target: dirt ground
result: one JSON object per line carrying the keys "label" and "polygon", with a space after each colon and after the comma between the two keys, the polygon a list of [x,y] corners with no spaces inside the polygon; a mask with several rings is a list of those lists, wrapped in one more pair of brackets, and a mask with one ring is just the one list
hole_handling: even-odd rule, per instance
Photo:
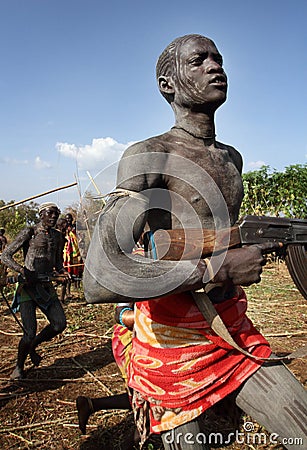
{"label": "dirt ground", "polygon": [[[83,437],[78,427],[75,399],[79,395],[96,397],[124,391],[124,385],[112,355],[111,342],[113,319],[113,305],[86,305],[81,290],[74,288],[72,299],[66,300],[64,306],[68,321],[68,327],[64,333],[49,343],[44,343],[39,350],[44,359],[37,369],[27,362],[27,379],[18,383],[10,383],[9,376],[14,367],[17,347],[21,334],[3,299],[0,304],[0,337],[1,351],[0,374],[0,450],[22,449],[59,450],[75,449],[84,450],[125,450],[132,449],[133,422],[131,413],[123,411],[111,411],[99,412],[91,417],[87,429],[89,434]],[[284,264],[273,263],[266,266],[261,283],[247,289],[249,298],[249,316],[268,339],[274,351],[281,356],[287,354],[306,343],[306,321],[307,315],[306,302],[296,289]],[[242,443],[235,443],[225,448],[232,450],[279,450],[284,448],[278,444],[269,444],[262,441],[258,444]],[[287,365],[306,387],[306,359],[298,359]],[[253,422],[254,431],[266,433],[263,429],[249,417],[243,417],[241,423]],[[155,450],[161,448],[158,442],[153,442],[148,445],[148,450]],[[46,323],[42,314],[38,313],[39,329]],[[10,302],[13,294],[6,291],[7,296]]]}

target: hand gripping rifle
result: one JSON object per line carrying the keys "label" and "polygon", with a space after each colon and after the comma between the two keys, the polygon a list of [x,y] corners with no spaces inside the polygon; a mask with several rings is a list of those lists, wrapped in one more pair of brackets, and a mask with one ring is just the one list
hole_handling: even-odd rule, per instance
{"label": "hand gripping rifle", "polygon": [[[145,235],[145,250],[148,250],[155,259],[165,259],[172,260],[204,258],[214,254],[218,254],[232,248],[248,245],[269,242],[276,243],[277,253],[285,259],[290,274],[295,284],[303,296],[307,299],[307,220],[247,215],[237,225],[231,228],[222,230],[192,229],[157,230],[152,237],[150,234]],[[240,347],[234,340],[204,290],[204,288],[197,291],[191,291],[192,297],[212,330],[231,346],[248,357],[258,360],[266,360],[266,358],[257,357]],[[307,346],[303,346],[287,356],[270,358],[270,361],[289,360],[307,355]]]}

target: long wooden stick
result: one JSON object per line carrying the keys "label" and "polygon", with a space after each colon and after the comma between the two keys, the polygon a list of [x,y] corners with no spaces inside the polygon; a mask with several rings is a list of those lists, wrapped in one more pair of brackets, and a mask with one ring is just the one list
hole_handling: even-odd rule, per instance
{"label": "long wooden stick", "polygon": [[56,420],[51,420],[40,422],[33,423],[25,425],[18,426],[14,426],[7,428],[0,428],[0,433],[4,433],[11,432],[11,430],[17,431],[22,430],[31,429],[44,426],[44,427],[49,426],[51,426],[58,423],[62,423],[64,419],[54,419]]}
{"label": "long wooden stick", "polygon": [[110,395],[114,395],[112,391],[111,390],[107,388],[107,386],[102,383],[94,374],[82,365],[77,361],[76,361],[74,357],[71,357],[71,359],[77,366],[85,371],[91,377],[97,382],[101,385],[104,390],[105,391]]}
{"label": "long wooden stick", "polygon": [[104,206],[106,202],[105,201],[97,185],[94,180],[89,171],[86,172],[90,180],[95,188],[97,193],[101,196],[102,196],[101,199]]}
{"label": "long wooden stick", "polygon": [[10,207],[16,206],[23,203],[27,202],[39,197],[44,196],[57,191],[71,187],[77,185],[77,182],[75,182],[64,186],[53,189],[37,195],[33,196],[17,202],[10,204],[8,204],[0,208],[0,211]]}
{"label": "long wooden stick", "polygon": [[91,182],[95,188],[97,193],[100,195],[101,195],[101,193],[97,185],[94,180],[89,171],[86,171],[87,174]]}
{"label": "long wooden stick", "polygon": [[[75,179],[77,183],[77,188],[79,196],[80,206],[82,211],[82,197],[81,192],[80,185],[78,181],[77,175],[75,173],[74,175]],[[86,216],[86,220],[84,220],[88,235],[89,241],[91,241],[91,235],[87,218]],[[86,214],[86,210],[84,210],[85,212],[85,216]]]}

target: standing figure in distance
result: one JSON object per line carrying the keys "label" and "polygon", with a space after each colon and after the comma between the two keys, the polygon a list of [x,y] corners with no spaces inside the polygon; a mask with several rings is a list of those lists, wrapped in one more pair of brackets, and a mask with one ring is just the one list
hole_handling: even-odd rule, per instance
{"label": "standing figure in distance", "polygon": [[[242,171],[242,157],[235,148],[217,141],[215,133],[215,111],[226,101],[227,83],[222,57],[213,41],[201,35],[187,35],[176,39],[162,52],[157,63],[156,72],[159,89],[174,111],[176,123],[168,132],[134,144],[126,150],[119,164],[117,186],[98,219],[86,258],[83,283],[86,300],[90,303],[135,302],[135,321],[130,364],[128,368],[128,382],[136,421],[143,443],[150,433],[160,433],[165,449],[209,449],[206,430],[202,428],[202,418],[210,407],[233,395],[238,406],[281,440],[291,437],[307,439],[303,411],[307,411],[307,395],[301,384],[281,362],[267,361],[271,354],[269,343],[255,328],[246,315],[247,301],[243,287],[260,281],[266,253],[277,247],[269,243],[228,250],[221,254],[215,252],[210,258],[173,261],[149,259],[145,262],[131,252],[146,226],[153,232],[159,229],[199,228],[201,237],[204,229],[220,229],[232,227],[238,219],[243,194]],[[214,308],[224,322],[234,341],[250,355],[244,354],[232,347],[212,330],[194,302],[194,292],[204,288]],[[293,444],[290,449],[301,449],[301,445]]]}
{"label": "standing figure in distance", "polygon": [[4,250],[7,244],[7,239],[5,235],[5,230],[6,229],[2,228],[0,230],[0,253]]}
{"label": "standing figure in distance", "polygon": [[[66,235],[68,224],[68,223],[65,217],[60,217],[57,221],[55,228],[61,232],[62,236],[62,247],[63,259],[64,257],[64,249],[67,242]],[[60,299],[63,305],[65,298],[65,296],[67,288],[67,284],[70,283],[70,279],[67,280],[62,282],[61,285],[61,292]]]}
{"label": "standing figure in distance", "polygon": [[[66,319],[64,311],[51,281],[47,277],[61,275],[68,280],[70,276],[63,266],[63,255],[62,236],[60,232],[54,228],[60,213],[59,209],[55,203],[49,202],[40,205],[39,210],[40,222],[33,226],[24,228],[16,237],[14,241],[6,247],[1,256],[1,261],[8,267],[21,275],[15,294],[15,304],[20,310],[24,333],[19,343],[16,367],[11,375],[12,381],[24,378],[24,365],[28,354],[35,367],[39,365],[41,357],[36,351],[36,347],[44,341],[48,341],[62,332],[66,327]],[[50,323],[36,336],[37,327],[36,311],[37,306],[45,315]],[[21,248],[23,250],[24,260],[24,265],[19,264],[13,257]]]}
{"label": "standing figure in distance", "polygon": [[83,264],[82,259],[80,253],[76,231],[76,225],[74,222],[73,217],[71,213],[66,213],[65,218],[67,223],[66,234],[66,240],[64,248],[64,265],[71,277],[70,281],[68,282],[66,287],[67,291],[63,293],[62,297],[64,301],[66,293],[69,299],[71,296],[71,285],[73,282],[78,289],[80,286],[80,279],[82,276],[83,268]]}

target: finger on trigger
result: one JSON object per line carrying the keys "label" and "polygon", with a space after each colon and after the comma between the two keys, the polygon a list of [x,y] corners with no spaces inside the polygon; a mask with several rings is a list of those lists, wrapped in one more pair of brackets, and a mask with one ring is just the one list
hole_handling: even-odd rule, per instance
{"label": "finger on trigger", "polygon": [[283,243],[282,242],[274,241],[275,242],[271,241],[270,242],[266,242],[259,245],[260,248],[263,255],[267,254],[274,251],[278,250],[283,247]]}

